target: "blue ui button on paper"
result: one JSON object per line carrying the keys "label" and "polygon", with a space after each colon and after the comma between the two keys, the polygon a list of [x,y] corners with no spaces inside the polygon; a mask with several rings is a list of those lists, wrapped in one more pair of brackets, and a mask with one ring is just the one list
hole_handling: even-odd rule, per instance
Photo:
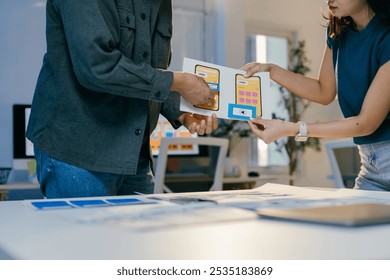
{"label": "blue ui button on paper", "polygon": [[248,120],[252,119],[256,117],[256,107],[252,106],[236,104],[229,104],[228,109],[228,117],[234,119],[244,120]]}

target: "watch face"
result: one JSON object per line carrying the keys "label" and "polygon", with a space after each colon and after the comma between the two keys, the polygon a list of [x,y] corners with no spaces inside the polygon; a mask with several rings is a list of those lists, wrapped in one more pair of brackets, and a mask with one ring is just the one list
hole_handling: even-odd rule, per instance
{"label": "watch face", "polygon": [[306,135],[299,134],[295,136],[295,141],[302,142],[307,141],[308,137],[307,135]]}

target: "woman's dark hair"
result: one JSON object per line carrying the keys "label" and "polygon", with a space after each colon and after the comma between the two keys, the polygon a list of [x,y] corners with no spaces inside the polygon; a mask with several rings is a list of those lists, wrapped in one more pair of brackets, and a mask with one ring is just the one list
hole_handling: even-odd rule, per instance
{"label": "woman's dark hair", "polygon": [[374,12],[377,15],[384,21],[388,24],[390,24],[390,0],[367,0],[367,2],[369,6]]}
{"label": "woman's dark hair", "polygon": [[[329,34],[330,38],[334,39],[348,26],[353,23],[352,17],[344,17],[338,18],[333,16],[329,10],[328,17],[324,17],[328,20]],[[390,0],[367,0],[367,3],[371,10],[385,22],[390,25]]]}

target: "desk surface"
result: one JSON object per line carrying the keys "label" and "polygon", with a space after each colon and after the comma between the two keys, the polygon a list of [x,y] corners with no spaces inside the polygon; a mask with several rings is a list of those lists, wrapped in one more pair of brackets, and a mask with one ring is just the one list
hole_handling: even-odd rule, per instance
{"label": "desk surface", "polygon": [[[207,203],[200,207],[194,204],[185,211],[175,204],[165,201],[157,208],[152,208],[152,204],[48,210],[38,210],[33,208],[30,201],[18,201],[0,202],[0,211],[2,215],[0,235],[0,258],[31,259],[169,259],[319,259],[390,259],[390,225],[381,225],[357,228],[350,228],[259,219],[249,208],[266,207],[277,204],[287,206],[298,202],[319,204],[340,199],[344,201],[355,202],[370,200],[390,203],[389,193],[346,190],[317,190],[273,184],[267,184],[254,190],[246,190],[202,193],[201,195],[210,196],[216,199],[219,204]],[[151,197],[162,200],[175,197],[179,194],[160,194]],[[150,196],[137,196],[143,199],[150,199]],[[290,196],[289,200],[283,200],[284,195]],[[200,197],[199,193],[186,195]]]}

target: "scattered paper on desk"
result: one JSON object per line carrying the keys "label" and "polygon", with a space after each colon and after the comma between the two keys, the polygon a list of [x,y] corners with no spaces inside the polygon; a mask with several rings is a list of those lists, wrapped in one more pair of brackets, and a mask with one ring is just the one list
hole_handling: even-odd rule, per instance
{"label": "scattered paper on desk", "polygon": [[110,227],[119,227],[131,231],[150,231],[166,229],[171,229],[175,227],[189,226],[203,224],[212,224],[224,222],[238,221],[242,221],[250,219],[257,219],[257,214],[252,211],[248,211],[237,208],[225,207],[221,206],[217,207],[212,203],[198,203],[178,204],[165,202],[165,204],[147,205],[141,205],[137,207],[128,207],[128,206],[108,208],[102,208],[92,212],[79,212],[75,215],[71,217],[67,216],[67,219],[72,219],[78,223],[95,224],[104,225]]}
{"label": "scattered paper on desk", "polygon": [[183,111],[210,116],[215,113],[218,118],[242,120],[245,121],[256,117],[271,118],[271,112],[266,109],[267,98],[270,94],[270,80],[268,72],[257,73],[253,76],[248,78],[244,77],[245,72],[241,70],[222,66],[188,58],[184,58],[183,65],[183,71],[196,74],[203,77],[215,94],[215,98],[207,104],[195,105],[191,105],[181,98],[180,109]]}
{"label": "scattered paper on desk", "polygon": [[[205,192],[199,193],[172,194],[168,197],[171,199],[179,199],[183,197],[192,197],[199,200],[212,201],[219,206],[240,208],[248,210],[267,209],[289,209],[307,207],[315,207],[331,205],[338,205],[359,203],[368,202],[376,202],[366,197],[352,197],[343,193],[331,189],[326,190],[313,189],[275,184],[266,184],[254,189],[231,191]],[[164,199],[165,195],[153,195],[157,198]]]}
{"label": "scattered paper on desk", "polygon": [[[365,203],[378,203],[383,197],[378,195],[365,196],[358,191],[339,191],[334,189],[322,190],[305,188],[274,184],[266,184],[258,188],[245,190],[205,192],[159,194],[121,197],[38,200],[23,202],[35,210],[57,209],[54,211],[43,211],[48,215],[67,220],[75,224],[87,224],[122,228],[127,231],[149,231],[171,229],[175,227],[189,226],[203,224],[213,224],[223,222],[238,222],[258,218],[257,211],[271,209],[293,209],[312,208],[325,206],[346,205]],[[70,216],[69,211],[74,212]]]}

